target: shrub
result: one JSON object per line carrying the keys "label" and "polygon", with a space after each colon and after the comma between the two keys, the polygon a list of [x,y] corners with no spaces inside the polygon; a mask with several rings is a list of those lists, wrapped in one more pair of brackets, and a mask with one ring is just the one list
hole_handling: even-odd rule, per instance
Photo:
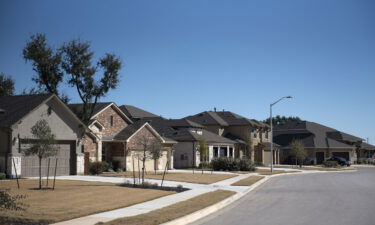
{"label": "shrub", "polygon": [[4,173],[0,173],[0,180],[6,179],[6,174]]}
{"label": "shrub", "polygon": [[323,164],[324,167],[329,167],[330,168],[334,167],[338,167],[338,163],[335,161],[324,161]]}
{"label": "shrub", "polygon": [[253,162],[251,160],[245,159],[238,159],[234,160],[230,158],[216,158],[211,161],[211,168],[212,166],[213,170],[224,171],[253,171],[255,170],[255,166]]}
{"label": "shrub", "polygon": [[104,173],[105,172],[111,172],[113,171],[112,167],[113,168],[112,162],[102,161],[102,165]]}
{"label": "shrub", "polygon": [[103,162],[90,162],[90,165],[89,170],[90,174],[95,175],[97,175],[103,173],[104,170],[103,166]]}
{"label": "shrub", "polygon": [[238,161],[238,167],[240,171],[255,171],[256,168],[255,167],[254,163],[250,160],[241,159],[239,160]]}
{"label": "shrub", "polygon": [[202,162],[199,164],[199,168],[210,168],[211,166],[212,165],[208,162]]}
{"label": "shrub", "polygon": [[113,161],[112,162],[112,169],[117,172],[117,170],[118,172],[121,168],[120,169],[121,165],[120,161],[115,160]]}
{"label": "shrub", "polygon": [[184,189],[182,185],[180,183],[176,188],[177,193],[178,192],[180,192],[184,191]]}

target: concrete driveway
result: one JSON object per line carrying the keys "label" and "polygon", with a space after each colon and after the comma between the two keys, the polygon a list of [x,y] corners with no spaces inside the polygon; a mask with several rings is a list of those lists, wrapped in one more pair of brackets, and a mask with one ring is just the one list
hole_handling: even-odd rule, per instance
{"label": "concrete driveway", "polygon": [[215,225],[234,225],[246,225],[315,225],[326,224],[333,225],[337,224],[344,225],[375,225],[375,168],[361,168],[356,172],[324,173],[316,174],[292,175],[277,177],[270,180],[254,192],[250,193],[237,202],[222,210],[194,223],[196,225],[200,224]]}

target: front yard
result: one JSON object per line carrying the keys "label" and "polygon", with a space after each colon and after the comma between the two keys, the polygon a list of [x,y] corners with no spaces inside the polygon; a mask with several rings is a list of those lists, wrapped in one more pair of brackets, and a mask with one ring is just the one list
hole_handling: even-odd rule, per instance
{"label": "front yard", "polygon": [[0,211],[0,224],[7,224],[11,221],[19,221],[19,224],[48,223],[62,221],[101,212],[115,209],[125,207],[175,193],[173,192],[149,189],[131,188],[122,187],[113,183],[56,180],[56,190],[35,190],[39,180],[20,180],[20,185],[21,189],[17,190],[17,185],[15,180],[10,181],[0,181],[0,188],[10,189],[12,195],[18,194],[27,195],[23,202],[30,206],[24,211]]}
{"label": "front yard", "polygon": [[[195,173],[191,172],[192,173],[166,173],[165,178],[165,180],[183,182],[195,183],[204,184],[210,184],[237,176],[238,175],[232,174],[214,174],[216,173],[211,174],[203,173],[202,175],[201,171],[196,170]],[[131,172],[120,172],[122,173],[117,173],[101,174],[101,176],[116,177],[120,177],[133,178],[133,173]],[[148,179],[154,179],[161,180],[163,176],[163,173],[157,172],[156,174],[153,172],[147,172],[147,174],[145,174],[145,178]],[[136,172],[134,176],[138,177],[138,172]]]}

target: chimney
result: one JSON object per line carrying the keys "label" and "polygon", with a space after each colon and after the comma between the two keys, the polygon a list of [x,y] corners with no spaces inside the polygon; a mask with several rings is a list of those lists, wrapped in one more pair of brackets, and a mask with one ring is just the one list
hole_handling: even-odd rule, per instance
{"label": "chimney", "polygon": [[216,107],[214,107],[214,112],[216,112]]}

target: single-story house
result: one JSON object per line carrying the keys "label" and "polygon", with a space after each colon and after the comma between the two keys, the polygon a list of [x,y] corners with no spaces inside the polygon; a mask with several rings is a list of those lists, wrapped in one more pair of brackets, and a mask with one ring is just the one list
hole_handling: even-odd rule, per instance
{"label": "single-story house", "polygon": [[[56,144],[59,149],[56,157],[50,157],[50,172],[54,170],[56,158],[57,160],[57,175],[67,175],[82,174],[84,166],[83,154],[81,152],[81,138],[88,133],[88,129],[72,111],[54,94],[40,94],[36,95],[23,95],[0,97],[0,107],[3,111],[0,114],[0,172],[6,173],[8,177],[15,177],[16,173],[20,176],[25,177],[34,177],[39,175],[39,162],[37,156],[23,156],[23,150],[30,147],[30,144],[37,141],[31,133],[31,128],[35,125],[37,121],[43,119],[47,121],[57,142]],[[48,168],[48,158],[42,161],[42,175],[46,175]]]}
{"label": "single-story house", "polygon": [[363,143],[363,139],[337,130],[314,122],[306,121],[292,121],[285,123],[276,125],[274,131],[274,142],[280,145],[282,150],[280,155],[281,163],[291,163],[291,158],[288,152],[290,149],[290,143],[294,140],[300,140],[307,151],[307,156],[306,163],[320,164],[327,159],[333,156],[337,156],[342,157],[354,163],[358,158],[362,157],[360,152],[371,151],[371,146]]}

